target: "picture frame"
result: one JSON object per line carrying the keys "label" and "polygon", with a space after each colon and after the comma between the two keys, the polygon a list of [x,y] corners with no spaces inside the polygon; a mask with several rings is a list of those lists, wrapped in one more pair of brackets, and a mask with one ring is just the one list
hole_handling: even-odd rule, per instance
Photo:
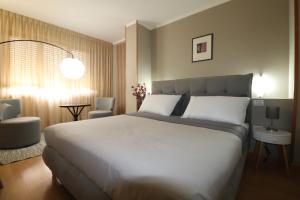
{"label": "picture frame", "polygon": [[192,39],[192,62],[199,62],[203,61],[212,60],[213,58],[213,40],[214,34],[212,33],[204,35]]}

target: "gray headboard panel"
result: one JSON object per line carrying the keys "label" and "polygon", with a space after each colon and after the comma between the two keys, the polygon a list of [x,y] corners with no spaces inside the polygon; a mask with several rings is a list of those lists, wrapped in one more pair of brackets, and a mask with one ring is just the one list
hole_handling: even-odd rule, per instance
{"label": "gray headboard panel", "polygon": [[154,81],[152,83],[152,94],[181,94],[188,93],[193,96],[228,96],[251,97],[251,90],[253,74],[239,75],[222,76],[206,77],[192,78],[172,80]]}

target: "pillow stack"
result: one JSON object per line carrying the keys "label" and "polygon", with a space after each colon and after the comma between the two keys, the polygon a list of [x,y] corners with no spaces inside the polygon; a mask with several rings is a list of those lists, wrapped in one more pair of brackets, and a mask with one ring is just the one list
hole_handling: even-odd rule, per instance
{"label": "pillow stack", "polygon": [[139,110],[139,112],[146,112],[163,115],[164,116],[170,116],[175,107],[181,96],[182,95],[147,95],[141,106]]}
{"label": "pillow stack", "polygon": [[247,108],[251,98],[245,97],[219,96],[190,96],[189,94],[177,95],[160,95],[147,95],[139,111],[140,112],[146,112],[168,116],[172,115],[175,116],[182,116],[182,118],[186,118],[215,121],[223,122],[240,125],[244,125],[246,114]]}
{"label": "pillow stack", "polygon": [[245,121],[246,113],[248,105],[251,99],[247,97],[240,97],[218,96],[192,96],[190,100],[189,104],[186,110],[183,115],[183,118],[191,118],[207,120],[225,122],[234,124],[243,125]]}

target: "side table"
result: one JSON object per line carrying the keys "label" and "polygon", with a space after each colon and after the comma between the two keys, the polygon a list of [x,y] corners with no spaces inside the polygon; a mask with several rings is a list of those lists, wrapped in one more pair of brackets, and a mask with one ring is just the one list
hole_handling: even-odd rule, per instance
{"label": "side table", "polygon": [[266,143],[279,145],[278,146],[280,150],[281,148],[283,156],[287,175],[289,176],[290,173],[289,168],[289,163],[287,154],[286,149],[286,145],[292,144],[291,143],[291,133],[287,131],[282,130],[274,131],[270,131],[265,128],[261,126],[254,126],[253,129],[253,136],[255,140],[259,143],[259,152],[257,158],[256,164],[256,168],[258,169],[260,162],[264,145]]}
{"label": "side table", "polygon": [[68,104],[66,105],[62,105],[59,107],[63,108],[67,108],[72,115],[73,117],[73,121],[78,121],[78,117],[79,117],[82,111],[85,107],[91,106],[91,104]]}

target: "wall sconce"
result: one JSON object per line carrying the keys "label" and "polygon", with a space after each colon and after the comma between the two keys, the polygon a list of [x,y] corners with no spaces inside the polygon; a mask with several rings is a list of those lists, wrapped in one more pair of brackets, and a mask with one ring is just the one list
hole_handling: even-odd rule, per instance
{"label": "wall sconce", "polygon": [[255,75],[253,78],[252,88],[254,93],[258,96],[256,97],[262,98],[264,95],[269,93],[273,91],[275,86],[273,79],[269,76],[265,74],[261,74],[259,75]]}

